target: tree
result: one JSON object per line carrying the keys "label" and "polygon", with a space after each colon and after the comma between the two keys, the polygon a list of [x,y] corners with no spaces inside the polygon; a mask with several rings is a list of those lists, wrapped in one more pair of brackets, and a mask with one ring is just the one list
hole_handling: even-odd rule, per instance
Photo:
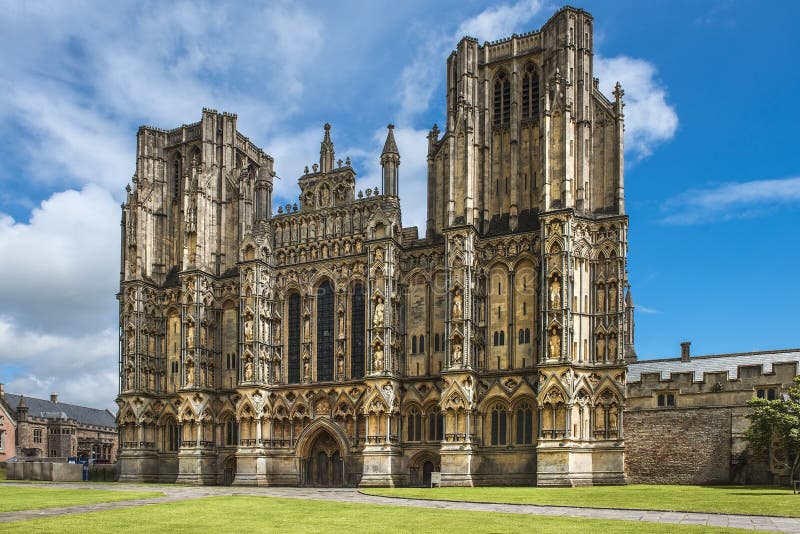
{"label": "tree", "polygon": [[753,398],[747,403],[754,411],[746,417],[752,422],[745,434],[745,438],[752,446],[755,451],[768,455],[774,444],[778,444],[786,449],[787,459],[791,462],[790,477],[792,481],[797,480],[800,476],[798,472],[800,468],[800,376],[794,378],[794,385],[788,389],[788,394],[774,400],[768,400],[764,398]]}

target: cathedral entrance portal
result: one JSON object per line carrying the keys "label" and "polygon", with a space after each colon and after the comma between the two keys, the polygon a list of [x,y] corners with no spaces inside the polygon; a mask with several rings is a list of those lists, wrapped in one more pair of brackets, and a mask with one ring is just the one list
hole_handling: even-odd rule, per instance
{"label": "cathedral entrance portal", "polygon": [[313,486],[340,487],[344,485],[343,474],[343,460],[339,445],[329,432],[322,430],[313,441],[309,449],[308,457],[303,460],[305,470],[304,484]]}

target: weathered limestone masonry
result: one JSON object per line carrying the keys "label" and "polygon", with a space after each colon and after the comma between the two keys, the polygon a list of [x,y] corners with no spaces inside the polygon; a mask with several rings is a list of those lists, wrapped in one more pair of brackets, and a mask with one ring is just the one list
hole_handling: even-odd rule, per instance
{"label": "weathered limestone masonry", "polygon": [[633,357],[633,306],[626,273],[628,219],[624,211],[622,90],[618,84],[610,99],[600,93],[593,71],[593,19],[586,11],[567,7],[557,12],[540,30],[482,45],[466,36],[447,60],[447,122],[442,132],[435,124],[428,135],[428,213],[425,237],[401,225],[399,153],[390,124],[381,159],[382,185],[356,193],[352,162],[336,159],[330,126],[325,124],[319,160],[301,175],[299,200],[272,210],[273,159],[236,130],[237,116],[205,109],[199,122],[167,131],[145,126],[139,130],[136,174],[122,210],[120,308],[120,411],[122,479],[240,484],[393,485],[428,484],[431,471],[441,471],[443,485],[513,484],[565,485],[625,483],[623,431],[626,357]]}
{"label": "weathered limestone masonry", "polygon": [[684,343],[682,359],[640,361],[629,365],[625,415],[626,427],[626,470],[629,482],[699,484],[722,483],[768,483],[784,481],[788,474],[786,453],[777,447],[767,458],[755,457],[748,449],[743,436],[748,426],[746,402],[755,396],[773,399],[784,393],[800,370],[800,350],[795,350],[696,357],[690,357],[688,343]]}

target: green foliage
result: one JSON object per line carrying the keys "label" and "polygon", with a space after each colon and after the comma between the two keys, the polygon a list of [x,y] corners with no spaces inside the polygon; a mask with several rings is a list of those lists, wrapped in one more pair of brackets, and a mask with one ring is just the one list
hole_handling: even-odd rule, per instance
{"label": "green foliage", "polygon": [[162,492],[142,491],[97,490],[79,486],[70,489],[52,488],[44,488],[32,486],[26,487],[5,484],[0,487],[0,512],[28,510],[122,501],[164,496]]}
{"label": "green foliage", "polygon": [[627,485],[566,488],[498,487],[461,488],[457,487],[433,488],[372,488],[362,491],[369,494],[385,496],[442,500],[545,505],[675,511],[800,517],[799,498],[790,490],[773,486],[695,486],[673,485]]}
{"label": "green foliage", "polygon": [[788,458],[793,459],[791,471],[793,480],[797,477],[797,471],[800,465],[800,414],[800,377],[795,377],[793,386],[789,388],[787,397],[771,400],[760,398],[752,398],[747,404],[754,410],[747,416],[750,421],[750,425],[745,435],[746,440],[750,443],[755,451],[768,455],[773,445],[778,444],[786,448]]}
{"label": "green foliage", "polygon": [[578,534],[587,532],[618,533],[698,533],[745,532],[741,530],[698,526],[546,516],[389,506],[247,496],[213,497],[177,502],[6,523],[1,526],[4,533],[93,533],[124,532],[128,534],[151,533],[266,532],[317,533],[322,532],[373,533],[379,530],[394,533],[418,532],[459,533],[553,532]]}

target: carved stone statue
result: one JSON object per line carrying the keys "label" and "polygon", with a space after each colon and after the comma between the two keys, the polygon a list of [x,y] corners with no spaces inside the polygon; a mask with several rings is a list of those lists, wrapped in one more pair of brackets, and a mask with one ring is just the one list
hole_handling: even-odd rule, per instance
{"label": "carved stone statue", "polygon": [[341,356],[338,360],[337,365],[337,372],[339,376],[343,376],[344,372],[344,360]]}
{"label": "carved stone statue", "polygon": [[373,353],[373,367],[374,371],[382,371],[384,366],[384,359],[382,347],[379,344],[375,349]]}
{"label": "carved stone statue", "polygon": [[133,365],[129,365],[126,370],[126,389],[131,390],[134,388],[134,384],[135,376]]}
{"label": "carved stone statue", "polygon": [[307,341],[311,339],[310,330],[310,318],[308,314],[307,313],[304,319],[304,337]]}
{"label": "carved stone statue", "polygon": [[253,366],[251,358],[246,358],[244,364],[244,380],[248,382],[252,380],[253,376]]}
{"label": "carved stone statue", "polygon": [[616,410],[613,410],[609,412],[609,428],[615,431],[618,427],[618,416]]}
{"label": "carved stone statue", "polygon": [[378,296],[376,300],[375,308],[373,318],[373,327],[384,327],[384,306],[382,297]]}
{"label": "carved stone statue", "polygon": [[279,383],[281,379],[281,368],[280,361],[275,359],[274,364],[273,375],[273,379],[275,383]]}
{"label": "carved stone statue", "polygon": [[453,364],[461,364],[463,360],[462,344],[458,343],[455,343],[453,348],[452,361]]}
{"label": "carved stone statue", "polygon": [[616,285],[612,284],[609,288],[609,308],[612,312],[616,310],[616,306],[617,294]]}
{"label": "carved stone statue", "polygon": [[195,325],[190,321],[187,325],[187,347],[192,349],[195,345]]}
{"label": "carved stone statue", "polygon": [[200,331],[200,345],[201,347],[205,347],[207,342],[207,327],[203,326],[201,326]]}
{"label": "carved stone statue", "polygon": [[244,334],[246,342],[251,342],[253,339],[253,323],[252,319],[248,317],[245,321],[244,326]]}
{"label": "carved stone statue", "polygon": [[617,343],[616,336],[612,334],[609,338],[608,343],[609,357],[616,357],[617,347]]}
{"label": "carved stone statue", "polygon": [[603,334],[599,334],[596,341],[596,359],[603,359],[605,354],[605,339]]}
{"label": "carved stone statue", "polygon": [[463,318],[463,298],[459,289],[456,290],[453,296],[452,307],[452,319],[459,320]]}
{"label": "carved stone statue", "polygon": [[559,308],[561,304],[561,285],[559,279],[555,276],[550,283],[550,298],[551,308]]}
{"label": "carved stone statue", "polygon": [[603,285],[598,285],[596,292],[596,297],[597,309],[599,312],[603,312],[605,308],[605,293]]}
{"label": "carved stone statue", "polygon": [[303,377],[306,379],[310,378],[310,367],[308,359],[305,359],[303,363]]}
{"label": "carved stone statue", "polygon": [[128,353],[133,354],[135,350],[135,335],[134,333],[131,329],[127,334],[127,341]]}
{"label": "carved stone statue", "polygon": [[189,386],[193,385],[195,380],[194,381],[195,376],[194,371],[194,366],[193,362],[189,361],[187,364],[187,369],[186,382],[188,386]]}
{"label": "carved stone statue", "polygon": [[561,339],[557,329],[553,328],[549,338],[550,358],[559,358],[561,354]]}

